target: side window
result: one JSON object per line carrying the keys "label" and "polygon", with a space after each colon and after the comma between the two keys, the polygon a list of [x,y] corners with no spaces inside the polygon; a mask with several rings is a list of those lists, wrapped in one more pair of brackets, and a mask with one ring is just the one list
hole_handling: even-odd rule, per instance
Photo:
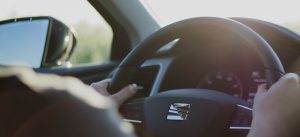
{"label": "side window", "polygon": [[79,22],[73,26],[77,34],[77,46],[74,51],[73,55],[71,56],[70,63],[74,65],[87,64],[104,63],[110,59],[111,47],[113,35],[111,28],[103,18],[100,19],[102,20],[100,20],[94,24],[86,22]]}
{"label": "side window", "polygon": [[23,17],[34,16],[51,16],[63,22],[73,29],[76,35],[77,41],[77,46],[74,51],[71,57],[70,61],[73,66],[84,64],[97,64],[106,62],[110,59],[111,47],[113,36],[112,30],[110,26],[96,10],[85,0],[53,0],[49,1],[39,0],[0,0],[0,7],[1,11],[0,16],[0,20]]}

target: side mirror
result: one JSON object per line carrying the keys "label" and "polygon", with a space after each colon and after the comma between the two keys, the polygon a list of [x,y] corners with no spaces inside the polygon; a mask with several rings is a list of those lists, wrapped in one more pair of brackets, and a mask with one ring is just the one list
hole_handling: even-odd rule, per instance
{"label": "side mirror", "polygon": [[29,66],[35,68],[46,68],[63,65],[68,62],[76,44],[76,39],[73,32],[63,23],[51,17],[28,17],[2,21],[0,23],[0,65],[17,66]]}

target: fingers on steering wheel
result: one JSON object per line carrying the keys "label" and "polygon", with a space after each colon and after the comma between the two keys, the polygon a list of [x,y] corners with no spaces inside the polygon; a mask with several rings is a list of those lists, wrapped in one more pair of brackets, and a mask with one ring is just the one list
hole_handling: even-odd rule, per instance
{"label": "fingers on steering wheel", "polygon": [[283,77],[279,79],[279,83],[281,81],[283,81],[287,84],[299,84],[299,76],[297,74],[293,73],[287,73],[287,74],[283,76]]}
{"label": "fingers on steering wheel", "polygon": [[299,85],[299,76],[297,74],[293,73],[288,73],[283,76],[275,83],[270,87],[269,91],[273,93],[280,93],[280,94],[287,91],[287,89],[289,89],[293,87],[298,87]]}
{"label": "fingers on steering wheel", "polygon": [[91,88],[92,87],[101,94],[105,96],[109,96],[110,94],[109,92],[108,94],[107,88],[109,84],[109,82],[112,80],[110,79],[104,79],[104,80],[94,83],[91,84]]}
{"label": "fingers on steering wheel", "polygon": [[130,85],[125,87],[118,92],[112,95],[111,98],[113,98],[118,104],[119,105],[123,104],[125,100],[126,101],[129,98],[133,96],[138,90],[138,86],[136,84],[132,84]]}
{"label": "fingers on steering wheel", "polygon": [[299,76],[297,74],[293,73],[287,73],[287,74],[280,78],[274,85],[275,86],[282,87],[280,88],[285,89],[292,86],[296,86],[299,85]]}

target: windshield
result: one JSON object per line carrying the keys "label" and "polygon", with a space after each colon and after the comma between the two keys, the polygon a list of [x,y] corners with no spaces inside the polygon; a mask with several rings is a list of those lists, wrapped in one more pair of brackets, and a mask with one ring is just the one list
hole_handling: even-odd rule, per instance
{"label": "windshield", "polygon": [[295,31],[300,32],[300,27],[299,0],[242,0],[144,0],[144,3],[149,10],[157,19],[159,23],[163,26],[184,19],[194,17],[208,16],[223,17],[242,17],[253,18],[271,22],[277,24],[284,26]]}

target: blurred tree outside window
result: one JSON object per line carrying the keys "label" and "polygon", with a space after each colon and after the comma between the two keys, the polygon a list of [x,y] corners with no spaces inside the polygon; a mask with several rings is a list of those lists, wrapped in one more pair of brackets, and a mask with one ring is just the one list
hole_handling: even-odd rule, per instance
{"label": "blurred tree outside window", "polygon": [[74,29],[77,40],[77,44],[72,56],[70,60],[71,64],[75,65],[86,64],[98,64],[106,62],[110,59],[111,47],[113,36],[112,30],[110,26],[96,10],[85,0],[0,0],[0,7],[1,11],[0,16],[0,20],[10,19],[14,18],[36,16],[50,16],[55,18],[67,24],[70,28]]}
{"label": "blurred tree outside window", "polygon": [[77,46],[75,49],[70,61],[73,65],[84,64],[88,64],[103,63],[109,60],[110,56],[112,39],[113,37],[112,31],[109,25],[103,20],[102,21],[104,22],[99,22],[99,24],[93,25],[89,24],[85,22],[78,22],[80,23],[74,25],[73,27],[74,27],[77,33]]}

